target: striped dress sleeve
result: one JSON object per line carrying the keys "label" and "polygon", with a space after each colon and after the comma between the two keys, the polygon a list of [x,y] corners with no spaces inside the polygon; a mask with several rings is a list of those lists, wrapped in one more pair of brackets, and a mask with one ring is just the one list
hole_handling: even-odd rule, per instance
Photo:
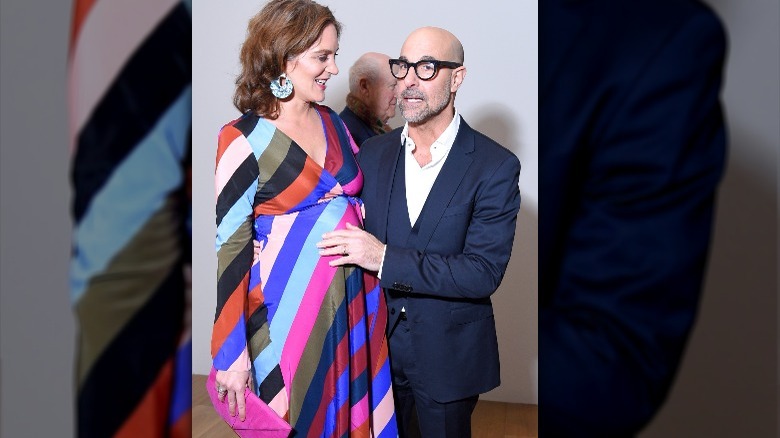
{"label": "striped dress sleeve", "polygon": [[246,371],[251,368],[246,335],[246,316],[249,275],[253,257],[253,209],[259,173],[257,160],[246,137],[231,123],[222,128],[219,135],[215,174],[216,196],[216,247],[218,264],[217,273],[217,303],[211,345],[211,352],[214,366],[217,370]]}

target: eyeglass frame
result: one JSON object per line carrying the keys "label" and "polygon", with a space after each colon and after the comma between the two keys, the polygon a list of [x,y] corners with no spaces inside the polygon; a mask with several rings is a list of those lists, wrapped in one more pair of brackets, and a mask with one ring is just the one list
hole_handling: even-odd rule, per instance
{"label": "eyeglass frame", "polygon": [[[458,62],[435,60],[437,59],[421,59],[414,63],[401,59],[390,59],[389,63],[391,74],[397,79],[404,79],[408,74],[411,69],[414,69],[415,74],[419,79],[424,81],[433,80],[437,75],[441,67],[455,69],[463,66],[463,64]],[[416,67],[421,64],[424,64],[429,63],[433,64],[434,68],[433,74],[427,78],[422,78],[418,73]],[[406,73],[402,77],[396,76],[393,72],[393,66],[398,64],[403,63],[407,65]]]}

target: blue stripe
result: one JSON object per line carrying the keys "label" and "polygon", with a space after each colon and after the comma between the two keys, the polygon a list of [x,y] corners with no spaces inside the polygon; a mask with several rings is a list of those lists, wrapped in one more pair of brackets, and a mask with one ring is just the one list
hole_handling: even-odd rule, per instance
{"label": "blue stripe", "polygon": [[341,340],[345,335],[348,328],[346,322],[347,303],[346,300],[342,300],[336,312],[333,322],[325,335],[325,339],[322,344],[322,353],[316,370],[311,380],[311,384],[306,392],[296,426],[299,430],[308,430],[320,405],[322,398],[323,383],[325,380],[325,375],[335,360],[336,348]]}
{"label": "blue stripe", "polygon": [[253,179],[241,197],[236,203],[232,205],[221,221],[217,228],[216,241],[216,251],[219,251],[222,246],[236,231],[240,226],[248,220],[249,216],[253,214],[253,210],[252,206],[254,201],[254,197],[257,189],[257,181]]}
{"label": "blue stripe", "polygon": [[320,198],[324,193],[328,193],[336,186],[337,182],[327,171],[323,171],[316,186],[304,199],[290,210],[295,211],[302,210],[318,203]]}
{"label": "blue stripe", "polygon": [[316,370],[312,377],[311,383],[304,398],[300,414],[296,424],[296,429],[303,430],[308,430],[318,410],[322,398],[324,379],[327,372],[335,360],[335,352],[340,340],[344,337],[348,328],[346,321],[346,300],[342,300],[335,314],[334,320],[325,337],[323,344],[322,353]]}
{"label": "blue stripe", "polygon": [[342,167],[338,171],[335,177],[338,181],[350,182],[358,175],[358,168],[352,152],[351,145],[343,123],[339,116],[333,111],[329,109],[328,114],[330,117],[330,122],[335,128],[338,137],[338,141],[341,146],[343,161]]}
{"label": "blue stripe", "polygon": [[175,360],[174,385],[169,421],[169,425],[173,425],[179,420],[182,415],[191,410],[192,400],[192,342],[189,338],[186,343],[178,349]]}
{"label": "blue stripe", "polygon": [[376,438],[397,438],[398,436],[397,421],[395,412],[386,426]]}
{"label": "blue stripe", "polygon": [[[371,325],[369,328],[369,336],[373,335],[375,328],[376,328],[377,316],[379,309],[380,297],[381,289],[378,285],[373,289],[366,293],[366,311],[368,315],[372,315],[376,316],[371,320]],[[381,328],[383,330],[385,329]]]}
{"label": "blue stripe", "polygon": [[[74,187],[72,202],[74,223],[79,224],[94,198],[114,175],[118,168],[150,134],[180,96],[190,88],[192,77],[191,53],[192,41],[192,18],[182,5],[174,5],[159,18],[158,24],[148,32],[145,38],[127,59],[95,106],[76,136],[77,148],[72,162],[71,175]],[[188,109],[186,116],[189,125],[192,113]],[[137,168],[142,176],[147,174],[145,168]]]}
{"label": "blue stripe", "polygon": [[373,379],[371,384],[372,390],[370,405],[373,409],[377,407],[383,399],[387,393],[391,391],[391,376],[390,363],[389,359],[386,359],[381,368],[377,376]]}
{"label": "blue stripe", "polygon": [[260,118],[251,133],[246,137],[250,145],[257,160],[259,160],[261,155],[268,147],[273,137],[276,127],[267,120]]}
{"label": "blue stripe", "polygon": [[[278,303],[275,310],[269,305],[269,329],[272,342],[271,347],[278,346],[278,348],[267,348],[261,351],[255,362],[258,381],[262,381],[280,360],[282,347],[286,341],[290,328],[314,269],[321,258],[315,244],[321,240],[322,234],[333,229],[343,216],[346,206],[346,200],[341,196],[326,203],[320,204],[299,213],[282,250],[278,256],[264,290],[266,303]],[[282,261],[290,261],[286,266]],[[284,289],[280,291],[284,282]]]}
{"label": "blue stripe", "polygon": [[[299,303],[310,277],[316,262],[306,258],[303,249],[320,215],[325,209],[319,206],[298,214],[286,237],[283,245],[274,263],[273,268],[269,275],[266,286],[266,290],[264,294],[269,311],[268,317],[269,323],[273,321],[275,315],[285,296],[291,293],[295,294]],[[302,263],[310,267],[306,272],[306,278],[299,278],[292,274],[294,270],[301,270]],[[306,284],[301,283],[306,280]]]}
{"label": "blue stripe", "polygon": [[70,266],[70,285],[71,301],[74,305],[80,300],[90,280],[97,274],[105,270],[108,264],[127,244],[143,226],[162,206],[169,195],[181,186],[183,179],[182,161],[188,142],[191,119],[191,87],[188,85],[136,147],[125,158],[91,200],[82,218],[74,230],[74,250]]}
{"label": "blue stripe", "polygon": [[241,354],[246,346],[246,330],[244,318],[244,314],[242,311],[234,328],[229,334],[213,359],[214,367],[219,370],[227,370]]}
{"label": "blue stripe", "polygon": [[260,284],[261,280],[260,273],[260,262],[258,261],[257,263],[253,263],[250,269],[249,276],[249,282],[248,286],[249,292]]}
{"label": "blue stripe", "polygon": [[335,431],[337,423],[337,414],[339,409],[349,401],[347,398],[340,398],[340,395],[348,395],[350,387],[349,374],[349,367],[347,367],[345,371],[338,377],[336,384],[336,391],[333,399],[330,400],[326,408],[323,432],[322,436],[330,436]]}
{"label": "blue stripe", "polygon": [[349,341],[351,355],[354,355],[359,349],[365,345],[366,339],[366,320],[365,315],[350,331],[350,343]]}
{"label": "blue stripe", "polygon": [[[359,401],[365,397],[368,391],[368,385],[369,375],[367,369],[362,372],[350,383],[349,394],[350,402],[350,406],[355,406]],[[370,407],[370,400],[367,401]]]}

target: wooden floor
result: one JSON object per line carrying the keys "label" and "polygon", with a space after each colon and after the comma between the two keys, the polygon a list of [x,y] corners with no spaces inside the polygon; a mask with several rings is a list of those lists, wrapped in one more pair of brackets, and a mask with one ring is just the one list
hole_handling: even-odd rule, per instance
{"label": "wooden floor", "polygon": [[[479,400],[472,417],[472,438],[504,438],[537,437],[537,405],[532,405],[505,403]],[[193,406],[192,438],[233,438],[237,436],[232,431],[222,420],[213,408],[205,388],[206,376],[200,375],[193,375],[192,382],[192,400]]]}

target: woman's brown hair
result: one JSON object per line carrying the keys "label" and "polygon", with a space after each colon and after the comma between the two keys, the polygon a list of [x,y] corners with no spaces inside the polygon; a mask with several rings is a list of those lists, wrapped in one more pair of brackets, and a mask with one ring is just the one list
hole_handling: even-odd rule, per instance
{"label": "woman's brown hair", "polygon": [[283,73],[285,62],[304,52],[318,41],[324,29],[330,25],[335,25],[338,38],[341,32],[341,25],[335,18],[329,8],[310,0],[271,0],[248,22],[247,37],[242,46],[240,54],[242,69],[236,80],[236,89],[233,100],[234,106],[242,113],[253,111],[264,118],[275,119],[279,116],[279,100],[270,92],[270,82]]}

